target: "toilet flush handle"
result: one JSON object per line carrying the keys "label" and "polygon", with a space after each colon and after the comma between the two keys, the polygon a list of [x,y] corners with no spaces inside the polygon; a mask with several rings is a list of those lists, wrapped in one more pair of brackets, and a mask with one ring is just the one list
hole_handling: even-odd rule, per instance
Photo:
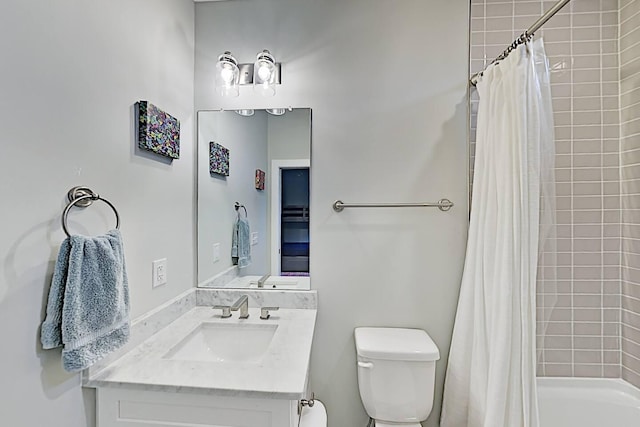
{"label": "toilet flush handle", "polygon": [[366,362],[358,361],[357,363],[359,367],[360,367],[364,368],[369,369],[373,368],[374,364],[371,362]]}

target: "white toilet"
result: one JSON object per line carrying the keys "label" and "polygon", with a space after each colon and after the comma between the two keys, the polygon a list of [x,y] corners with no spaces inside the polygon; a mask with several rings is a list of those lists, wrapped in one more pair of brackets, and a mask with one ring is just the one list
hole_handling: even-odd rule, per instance
{"label": "white toilet", "polygon": [[355,340],[357,353],[358,379],[360,395],[366,411],[370,417],[374,419],[376,427],[402,426],[407,427],[420,427],[420,422],[425,420],[431,412],[433,405],[436,360],[439,360],[439,350],[431,338],[425,331],[418,329],[360,327],[355,329]]}

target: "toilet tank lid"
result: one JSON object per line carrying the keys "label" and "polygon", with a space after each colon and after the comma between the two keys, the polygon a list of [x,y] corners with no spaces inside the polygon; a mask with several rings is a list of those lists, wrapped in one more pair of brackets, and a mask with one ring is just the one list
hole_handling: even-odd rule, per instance
{"label": "toilet tank lid", "polygon": [[424,330],[418,329],[394,328],[366,327],[359,327],[355,329],[355,338],[357,354],[361,356],[373,359],[415,361],[438,361],[440,357],[438,348],[431,338]]}

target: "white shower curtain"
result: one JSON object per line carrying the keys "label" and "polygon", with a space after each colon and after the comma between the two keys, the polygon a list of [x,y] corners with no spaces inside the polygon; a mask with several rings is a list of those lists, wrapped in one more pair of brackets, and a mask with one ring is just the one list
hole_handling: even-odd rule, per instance
{"label": "white shower curtain", "polygon": [[548,66],[542,39],[520,46],[499,64],[490,66],[477,84],[479,97],[475,167],[470,225],[464,270],[446,376],[441,427],[538,427],[536,381],[536,280],[538,263],[540,223],[547,224],[547,219],[541,217],[541,199],[546,200],[549,176],[553,176],[554,143]]}

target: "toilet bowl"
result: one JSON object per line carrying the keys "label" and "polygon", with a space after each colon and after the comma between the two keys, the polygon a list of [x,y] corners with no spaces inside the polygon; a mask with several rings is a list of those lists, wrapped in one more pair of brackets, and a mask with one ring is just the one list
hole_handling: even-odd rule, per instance
{"label": "toilet bowl", "polygon": [[299,427],[327,427],[327,416],[326,409],[323,403],[316,399],[313,407],[304,406],[302,409],[299,422]]}
{"label": "toilet bowl", "polygon": [[420,427],[420,422],[426,420],[432,410],[435,384],[435,365],[440,356],[437,346],[425,331],[418,329],[392,328],[356,328],[354,333],[356,346],[358,380],[360,395],[367,414],[375,420],[376,427]]}

